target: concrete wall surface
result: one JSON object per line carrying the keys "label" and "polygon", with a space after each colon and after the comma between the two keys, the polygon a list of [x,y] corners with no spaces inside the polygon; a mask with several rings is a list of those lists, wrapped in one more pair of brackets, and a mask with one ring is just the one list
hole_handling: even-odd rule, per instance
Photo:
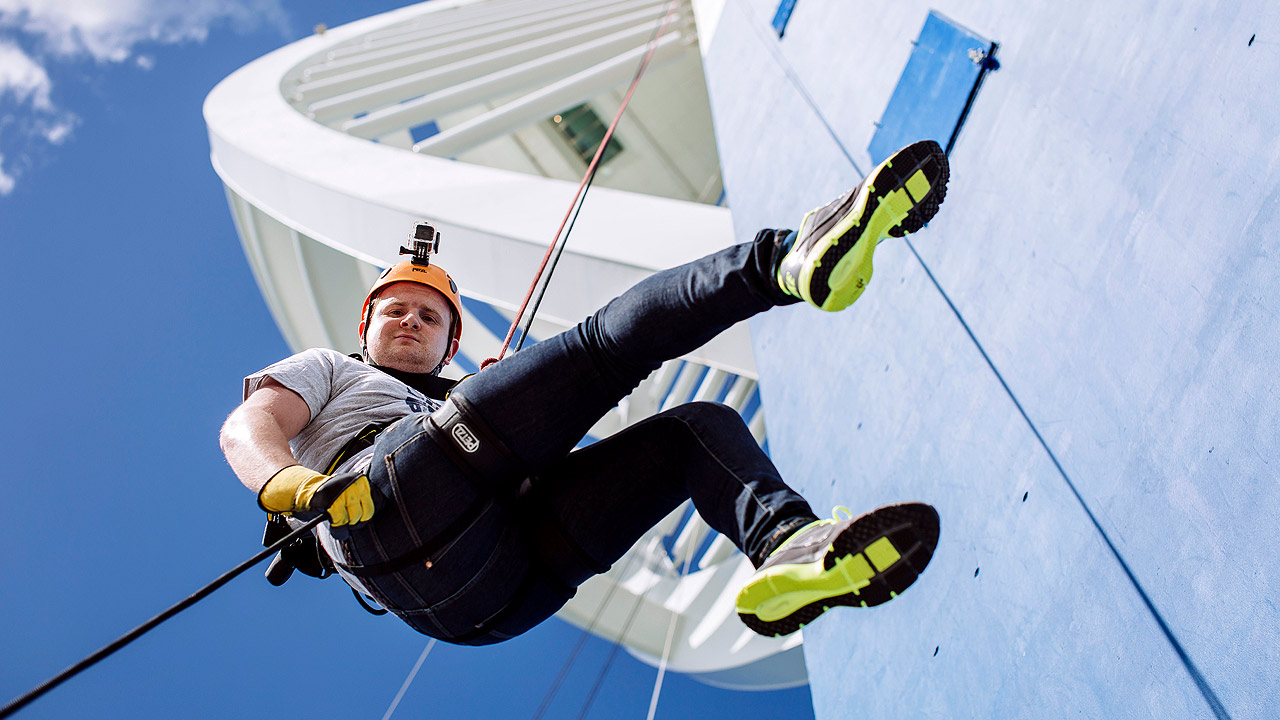
{"label": "concrete wall surface", "polygon": [[887,241],[876,253],[876,278],[858,304],[838,315],[795,306],[757,317],[752,327],[772,453],[786,476],[823,513],[835,503],[860,511],[904,499],[930,502],[941,512],[943,538],[930,568],[906,595],[877,609],[834,611],[804,631],[817,717],[1275,717],[1280,703],[1280,537],[1280,395],[1280,4],[1259,0],[1230,3],[1087,0],[1071,3],[959,0],[799,0],[782,39],[770,27],[778,0],[726,2],[703,52],[728,199],[741,240],[764,226],[796,226],[803,213],[859,181],[871,166],[867,147],[930,9],[999,44],[999,69],[987,75],[951,155],[952,177],[945,204],[931,226],[906,241]]}

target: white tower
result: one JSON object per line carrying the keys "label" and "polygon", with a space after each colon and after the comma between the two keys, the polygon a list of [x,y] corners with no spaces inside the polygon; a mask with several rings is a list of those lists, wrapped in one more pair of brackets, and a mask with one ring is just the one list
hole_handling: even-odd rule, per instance
{"label": "white tower", "polygon": [[[669,18],[650,67],[617,130],[532,329],[538,339],[567,328],[622,290],[656,270],[684,262],[735,242],[723,194],[692,12],[686,0],[435,0],[327,30],[273,52],[235,72],[210,92],[204,107],[215,169],[224,182],[236,227],[259,286],[287,342],[295,350],[319,345],[349,352],[359,349],[355,329],[363,295],[417,220],[428,219],[442,232],[440,261],[461,285],[467,333],[457,364],[466,370],[494,353],[640,60],[664,17]],[[587,583],[559,615],[566,621],[623,644],[636,656],[719,686],[762,689],[806,683],[799,633],[785,640],[758,638],[736,619],[732,599],[751,568],[746,558],[683,507],[642,539],[610,572]],[[672,405],[692,399],[720,400],[742,412],[761,443],[764,427],[747,330],[740,325],[688,357],[666,364],[590,433],[598,438]]]}

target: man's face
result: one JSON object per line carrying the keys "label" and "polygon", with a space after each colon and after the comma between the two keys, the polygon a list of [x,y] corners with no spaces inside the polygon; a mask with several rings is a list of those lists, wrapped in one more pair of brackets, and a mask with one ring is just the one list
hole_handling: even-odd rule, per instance
{"label": "man's face", "polygon": [[366,344],[370,360],[376,364],[408,372],[429,372],[435,369],[442,359],[451,359],[459,346],[450,336],[451,306],[443,294],[431,288],[415,283],[402,282],[389,285],[374,300],[373,311],[366,334]]}

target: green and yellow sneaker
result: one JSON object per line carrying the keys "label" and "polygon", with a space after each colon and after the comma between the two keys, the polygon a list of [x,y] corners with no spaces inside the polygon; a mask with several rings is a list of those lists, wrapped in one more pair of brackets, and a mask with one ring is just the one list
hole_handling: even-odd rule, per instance
{"label": "green and yellow sneaker", "polygon": [[790,249],[780,260],[776,268],[776,280],[783,291],[826,311],[843,310],[858,299],[872,277],[872,259],[877,243],[888,237],[900,237],[919,230],[935,215],[945,196],[949,172],[946,155],[935,141],[929,140],[915,143],[900,150],[880,164],[858,185],[827,205],[813,210],[806,215]]}
{"label": "green and yellow sneaker", "polygon": [[886,603],[909,587],[929,563],[939,538],[939,519],[935,509],[926,504],[912,503],[884,507],[857,518],[819,520],[799,530],[773,552],[740,590],[735,607],[745,625],[763,636],[785,636],[807,625],[830,608],[838,606],[868,607]]}

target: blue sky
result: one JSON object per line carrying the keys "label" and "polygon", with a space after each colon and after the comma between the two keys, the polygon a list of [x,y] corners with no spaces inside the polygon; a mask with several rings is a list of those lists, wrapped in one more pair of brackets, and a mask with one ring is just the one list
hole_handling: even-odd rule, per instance
{"label": "blue sky", "polygon": [[[235,236],[220,182],[210,167],[201,104],[209,89],[236,68],[327,23],[331,27],[398,5],[386,2],[178,0],[2,0],[0,11],[0,327],[4,334],[3,453],[10,470],[1,487],[8,521],[0,527],[0,703],[7,702],[196,589],[257,551],[263,517],[224,463],[217,446],[217,428],[239,399],[241,378],[289,352],[256,289]],[[365,615],[342,583],[300,577],[275,590],[254,570],[28,708],[21,718],[381,717],[427,641],[396,620]],[[520,639],[484,649],[437,645],[393,717],[532,717],[579,638],[579,631],[554,619]],[[810,717],[808,689],[745,694],[714,689],[678,676],[666,677],[658,718]],[[620,652],[587,717],[644,718],[656,671]],[[610,645],[591,639],[545,717],[577,717],[609,653]]]}

